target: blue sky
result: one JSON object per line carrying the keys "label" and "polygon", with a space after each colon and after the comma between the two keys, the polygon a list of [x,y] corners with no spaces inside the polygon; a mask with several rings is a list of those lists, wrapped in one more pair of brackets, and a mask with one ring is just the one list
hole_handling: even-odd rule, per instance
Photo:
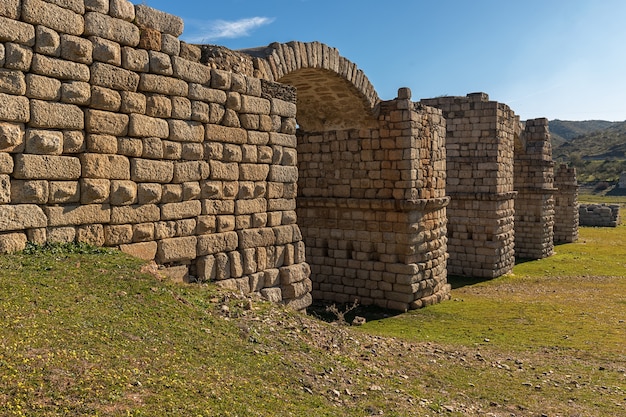
{"label": "blue sky", "polygon": [[443,95],[461,95],[480,91],[488,93],[491,99],[506,103],[523,119],[546,117],[550,119],[577,120],[598,119],[616,121],[626,121],[626,0],[287,0],[142,0],[144,4],[183,17],[186,29],[180,39],[193,43],[211,43],[237,49],[266,45],[272,42],[319,41],[334,47],[364,71],[382,99],[394,99],[399,87],[411,87],[414,100]]}

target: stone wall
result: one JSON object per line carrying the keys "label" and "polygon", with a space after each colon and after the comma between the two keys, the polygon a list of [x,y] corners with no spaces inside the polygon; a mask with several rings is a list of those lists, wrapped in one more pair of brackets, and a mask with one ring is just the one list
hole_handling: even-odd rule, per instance
{"label": "stone wall", "polygon": [[215,280],[228,288],[262,293],[269,298],[301,309],[311,304],[309,270],[295,212],[297,169],[295,126],[296,107],[294,89],[252,77],[214,69],[200,63],[201,49],[178,41],[184,25],[180,18],[124,0],[98,1],[70,0],[66,1],[10,0],[0,5],[0,247],[3,251],[20,250],[28,240],[39,243],[73,241],[112,246],[164,265],[164,272],[179,278],[194,276],[201,280]]}
{"label": "stone wall", "polygon": [[443,97],[422,100],[421,103],[441,109],[447,124],[446,150],[447,156],[447,194],[451,199],[447,210],[448,220],[448,249],[449,253],[448,272],[453,275],[493,278],[510,272],[514,264],[514,200],[516,195],[513,182],[513,159],[515,138],[521,133],[519,119],[508,106],[490,100],[485,93],[476,93],[463,97]]}
{"label": "stone wall", "polygon": [[312,272],[314,298],[338,302],[350,302],[357,298],[364,305],[372,304],[399,310],[422,307],[449,297],[446,269],[446,207],[448,200],[445,196],[445,124],[440,111],[411,102],[407,89],[401,89],[400,94],[403,98],[381,103],[378,129],[345,130],[298,134],[298,146],[300,177],[299,184],[298,215]]}
{"label": "stone wall", "polygon": [[555,210],[554,243],[569,243],[574,242],[578,239],[579,217],[578,186],[576,175],[576,168],[561,164],[558,168],[555,175],[555,186],[557,190],[555,194]]}
{"label": "stone wall", "polygon": [[547,119],[542,118],[526,121],[524,129],[516,143],[514,162],[514,183],[515,189],[518,193],[515,203],[515,254],[517,258],[528,259],[539,259],[550,256],[554,253],[554,234],[555,202],[554,197],[556,190],[554,186],[554,177],[551,145]]}
{"label": "stone wall", "polygon": [[580,204],[579,209],[579,221],[581,226],[604,227],[615,227],[620,224],[620,206],[617,204]]}

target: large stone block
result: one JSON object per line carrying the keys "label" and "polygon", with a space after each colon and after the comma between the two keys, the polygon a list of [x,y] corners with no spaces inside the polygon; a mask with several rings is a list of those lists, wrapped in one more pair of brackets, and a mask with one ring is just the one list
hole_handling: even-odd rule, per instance
{"label": "large stone block", "polygon": [[191,161],[187,162],[174,162],[174,168],[173,183],[182,183],[207,179],[209,176],[209,164],[205,161]]}
{"label": "large stone block", "polygon": [[57,32],[51,29],[44,26],[37,26],[36,31],[36,41],[34,50],[38,53],[58,57],[60,54],[60,49],[61,45],[60,36]]}
{"label": "large stone block", "polygon": [[91,88],[89,84],[85,82],[77,81],[70,81],[62,84],[61,93],[61,100],[65,103],[85,106],[89,104],[91,99]]}
{"label": "large stone block", "polygon": [[158,263],[163,264],[179,261],[188,261],[196,258],[196,254],[197,238],[194,236],[190,236],[186,237],[164,239],[158,242],[158,246],[156,259]]}
{"label": "large stone block", "polygon": [[0,16],[4,16],[13,19],[19,19],[21,12],[21,0],[4,0],[0,5]]}
{"label": "large stone block", "polygon": [[172,57],[173,70],[174,76],[175,76],[188,82],[199,84],[208,84],[211,78],[211,71],[209,67],[203,64],[193,62],[177,56]]}
{"label": "large stone block", "polygon": [[6,234],[0,234],[0,254],[6,254],[18,252],[24,250],[26,246],[27,239],[26,234],[22,233],[10,233]]}
{"label": "large stone block", "polygon": [[182,34],[184,25],[182,19],[178,17],[155,9],[145,5],[135,5],[135,12],[136,22],[139,27],[145,27],[157,30],[157,31],[169,34],[176,37],[180,36]]}
{"label": "large stone block", "polygon": [[177,96],[187,96],[189,92],[189,87],[186,81],[173,78],[161,75],[153,74],[144,74],[146,73],[140,75],[139,90],[143,92]]}
{"label": "large stone block", "polygon": [[[88,65],[92,63],[93,59],[93,44],[87,39],[71,35],[64,34],[60,36],[60,54],[63,59]],[[50,63],[47,61],[43,61],[41,65]]]}
{"label": "large stone block", "polygon": [[84,114],[81,108],[75,105],[37,100],[31,100],[30,107],[30,126],[33,127],[55,129],[82,130],[84,127]]}
{"label": "large stone block", "polygon": [[29,46],[33,46],[35,43],[35,27],[32,25],[8,18],[0,16],[0,41],[5,42],[15,42]]}
{"label": "large stone block", "polygon": [[131,114],[130,116],[129,135],[137,137],[146,137],[169,138],[169,126],[167,121],[162,119],[136,114]]}
{"label": "large stone block", "polygon": [[109,13],[112,17],[130,22],[132,22],[135,18],[135,9],[133,3],[127,0],[110,0],[109,9]]}
{"label": "large stone block", "polygon": [[81,174],[81,165],[79,159],[74,157],[64,156],[37,155],[25,154],[19,154],[15,156],[15,162],[14,177],[18,179],[36,179],[59,180],[75,180],[79,178]]}
{"label": "large stone block", "polygon": [[101,37],[93,36],[89,38],[93,45],[93,60],[117,66],[121,66],[121,46],[117,43]]}
{"label": "large stone block", "polygon": [[298,168],[294,166],[287,166],[271,165],[269,173],[269,181],[280,183],[296,183],[298,179]]}
{"label": "large stone block", "polygon": [[241,113],[262,114],[270,114],[271,105],[270,104],[270,100],[262,98],[244,95],[241,98]]}
{"label": "large stone block", "polygon": [[113,179],[126,180],[130,179],[130,162],[125,156],[117,155],[112,155],[89,153],[84,153],[79,156],[82,169],[82,177],[89,178]]}
{"label": "large stone block", "polygon": [[90,133],[101,134],[105,134],[115,136],[125,136],[129,130],[129,115],[124,114],[88,109],[86,112],[85,122],[86,120],[86,131]]}
{"label": "large stone block", "polygon": [[238,232],[239,240],[239,248],[244,249],[259,247],[265,247],[272,246],[275,241],[275,234],[271,228],[260,228],[254,229],[242,230]]}
{"label": "large stone block", "polygon": [[4,123],[0,122],[0,151],[5,152],[22,152],[24,148],[24,135],[25,137],[24,125],[20,123],[17,124],[13,123]]}
{"label": "large stone block", "polygon": [[120,250],[125,253],[137,258],[149,261],[155,259],[158,247],[157,242],[140,242],[142,243],[124,244],[120,245]]}
{"label": "large stone block", "polygon": [[136,91],[140,82],[140,76],[132,71],[121,68],[101,62],[96,62],[91,67],[91,84],[99,86],[124,91]]}
{"label": "large stone block", "polygon": [[14,166],[14,162],[10,154],[4,152],[0,152],[0,174],[12,174],[13,172]]}
{"label": "large stone block", "polygon": [[137,185],[135,182],[126,180],[111,180],[110,201],[111,205],[129,205],[137,203]]}
{"label": "large stone block", "polygon": [[76,203],[80,201],[80,189],[78,181],[49,181],[49,198],[48,203],[52,204],[71,203]]}
{"label": "large stone block", "polygon": [[104,230],[103,225],[99,224],[89,224],[77,228],[76,237],[77,242],[85,243],[96,246],[103,246],[105,242]]}
{"label": "large stone block", "polygon": [[61,59],[35,54],[32,61],[32,72],[42,75],[63,80],[74,80],[86,82],[89,82],[90,78],[90,71],[87,65],[76,62],[72,62]]}
{"label": "large stone block", "polygon": [[63,152],[63,133],[59,131],[28,129],[26,136],[26,144],[25,149],[27,153],[54,155],[61,155]]}
{"label": "large stone block", "polygon": [[30,104],[28,98],[21,96],[17,96],[0,93],[0,121],[2,120],[12,122],[24,123],[30,121]]}
{"label": "large stone block", "polygon": [[26,96],[29,98],[52,101],[56,101],[60,100],[61,94],[61,81],[56,79],[34,74],[26,74]]}
{"label": "large stone block", "polygon": [[201,201],[196,200],[182,202],[163,204],[161,207],[161,220],[174,220],[197,217],[201,214]]}
{"label": "large stone block", "polygon": [[213,255],[211,254],[230,252],[238,249],[238,236],[236,232],[232,231],[230,232],[202,235],[197,237],[197,256]]}
{"label": "large stone block", "polygon": [[22,7],[22,14],[21,18],[26,22],[37,25],[42,25],[53,29],[59,32],[77,35],[82,35],[84,31],[84,21],[83,16],[65,8],[40,0],[23,0]]}
{"label": "large stone block", "polygon": [[85,36],[93,35],[104,38],[118,43],[125,46],[129,46],[133,47],[138,45],[140,37],[139,28],[134,24],[127,21],[95,12],[89,12],[85,14]]}
{"label": "large stone block", "polygon": [[5,231],[20,230],[45,227],[47,226],[47,218],[41,208],[36,205],[26,204],[22,205],[0,205],[0,231]]}
{"label": "large stone block", "polygon": [[179,120],[169,120],[169,139],[172,140],[184,142],[194,142],[201,143],[204,139],[204,126],[199,122]]}
{"label": "large stone block", "polygon": [[158,206],[150,204],[144,205],[118,206],[111,207],[111,215],[110,224],[135,224],[160,221],[160,210]]}
{"label": "large stone block", "polygon": [[95,205],[77,205],[55,206],[47,206],[44,209],[48,218],[48,227],[61,226],[91,224],[104,224],[109,223],[111,216],[111,211],[108,205],[93,204]]}
{"label": "large stone block", "polygon": [[141,49],[136,49],[128,47],[122,47],[122,64],[123,68],[131,71],[140,72],[149,72],[149,55],[147,50]]}
{"label": "large stone block", "polygon": [[189,86],[189,99],[196,100],[224,105],[227,100],[227,95],[224,91],[207,87],[201,84],[191,83]]}
{"label": "large stone block", "polygon": [[48,200],[49,191],[48,182],[44,180],[31,180],[27,181],[13,180],[11,184],[11,202],[15,204],[45,204]]}
{"label": "large stone block", "polygon": [[0,69],[0,93],[5,93],[13,95],[25,95],[26,91],[26,80],[23,72],[15,70]]}
{"label": "large stone block", "polygon": [[136,182],[144,182],[149,183],[153,182],[160,183],[169,183],[172,181],[174,173],[174,166],[173,162],[149,160],[145,159],[132,159],[131,164],[131,179]]}
{"label": "large stone block", "polygon": [[213,160],[209,162],[210,164],[210,178],[213,180],[218,180],[237,181],[239,178],[239,167],[237,163],[225,163],[218,161]]}
{"label": "large stone block", "polygon": [[207,125],[205,131],[205,138],[207,141],[224,142],[238,144],[245,144],[247,141],[247,133],[244,129],[236,128],[231,128],[223,126],[215,125]]}

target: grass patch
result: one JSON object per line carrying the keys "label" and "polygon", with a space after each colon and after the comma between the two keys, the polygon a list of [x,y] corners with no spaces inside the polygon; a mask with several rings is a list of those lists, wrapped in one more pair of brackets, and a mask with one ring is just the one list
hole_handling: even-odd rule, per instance
{"label": "grass patch", "polygon": [[139,261],[114,251],[75,246],[29,247],[25,254],[0,256],[0,384],[2,416],[154,416],[327,416],[486,415],[620,415],[626,404],[626,303],[625,228],[612,229],[582,228],[580,242],[558,246],[556,255],[548,259],[519,264],[511,275],[488,281],[454,280],[453,301],[404,314],[376,311],[377,318],[358,328],[328,323],[240,295],[224,293],[209,285],[181,285],[160,280]]}

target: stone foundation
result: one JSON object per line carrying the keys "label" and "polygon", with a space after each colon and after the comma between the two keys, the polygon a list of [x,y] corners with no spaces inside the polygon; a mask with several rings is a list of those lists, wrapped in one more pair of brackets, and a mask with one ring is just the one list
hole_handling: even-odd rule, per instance
{"label": "stone foundation", "polygon": [[576,173],[576,169],[562,163],[556,171],[555,180],[555,185],[557,189],[555,196],[555,210],[554,243],[569,243],[574,242],[578,239],[579,217],[578,188]]}

